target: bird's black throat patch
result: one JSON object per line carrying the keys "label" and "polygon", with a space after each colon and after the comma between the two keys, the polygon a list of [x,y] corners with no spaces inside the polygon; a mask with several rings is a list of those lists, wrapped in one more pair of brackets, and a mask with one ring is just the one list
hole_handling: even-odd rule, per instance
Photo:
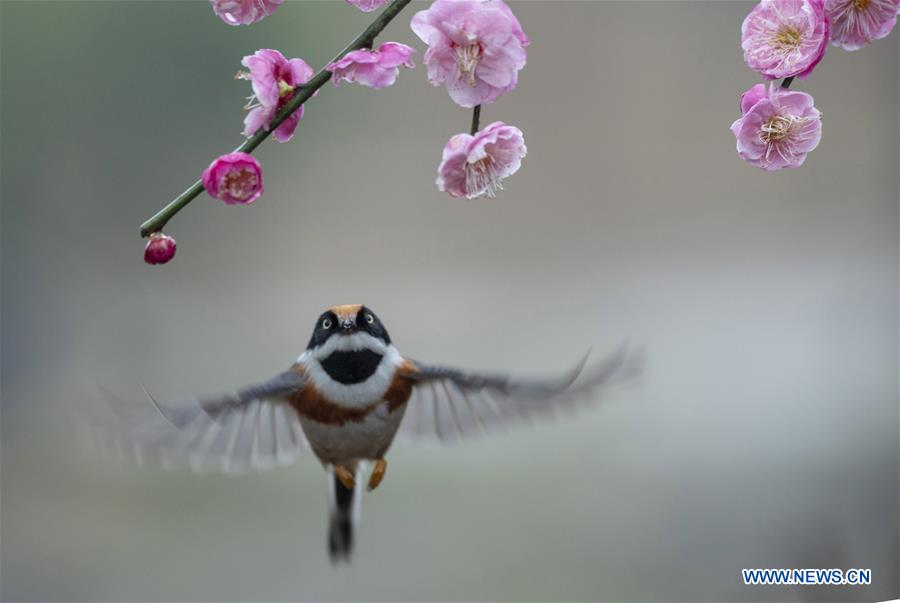
{"label": "bird's black throat patch", "polygon": [[383,356],[380,354],[367,349],[353,351],[335,351],[319,363],[332,379],[343,384],[353,384],[362,382],[369,378],[376,370]]}

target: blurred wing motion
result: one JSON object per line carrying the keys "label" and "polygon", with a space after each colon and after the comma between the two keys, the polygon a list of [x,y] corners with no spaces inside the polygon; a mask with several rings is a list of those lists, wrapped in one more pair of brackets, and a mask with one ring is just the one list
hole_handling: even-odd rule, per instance
{"label": "blurred wing motion", "polygon": [[419,439],[434,437],[446,442],[493,430],[518,420],[553,414],[558,410],[571,407],[580,402],[595,401],[606,387],[632,379],[640,373],[643,367],[643,354],[641,350],[631,351],[624,345],[601,363],[585,370],[586,356],[572,369],[559,377],[540,379],[518,378],[514,376],[471,373],[447,367],[415,363],[407,378],[413,381],[413,389],[400,430],[399,435]]}
{"label": "blurred wing motion", "polygon": [[187,465],[197,471],[213,471],[238,472],[250,469],[263,469],[292,462],[300,452],[308,447],[295,410],[287,403],[291,395],[303,386],[303,377],[294,371],[286,371],[268,381],[217,397],[174,400],[161,405],[147,393],[154,406],[143,405],[140,413],[125,414],[125,403],[104,390],[105,395],[116,416],[111,425],[109,420],[95,422],[101,442],[140,464],[155,462],[165,467]]}

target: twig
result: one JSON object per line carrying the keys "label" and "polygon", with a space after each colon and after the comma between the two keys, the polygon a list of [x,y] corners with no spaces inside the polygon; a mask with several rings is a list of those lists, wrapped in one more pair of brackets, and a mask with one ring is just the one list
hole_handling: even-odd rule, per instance
{"label": "twig", "polygon": [[[310,81],[296,89],[292,98],[270,123],[268,129],[262,128],[236,148],[234,152],[252,153],[283,122],[310,98],[315,92],[329,81],[332,74],[323,67]],[[335,57],[332,62],[338,60],[350,52],[371,46],[375,38],[412,0],[393,0],[363,32]],[[140,235],[145,237],[162,229],[170,219],[204,191],[203,183],[199,180],[140,226]]]}

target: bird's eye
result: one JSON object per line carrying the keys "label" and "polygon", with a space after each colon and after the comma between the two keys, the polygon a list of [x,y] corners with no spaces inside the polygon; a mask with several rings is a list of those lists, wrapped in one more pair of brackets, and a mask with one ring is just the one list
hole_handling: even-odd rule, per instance
{"label": "bird's eye", "polygon": [[332,323],[331,319],[327,318],[325,318],[322,322],[322,328],[326,330],[330,329],[332,325]]}
{"label": "bird's eye", "polygon": [[371,325],[372,324],[374,323],[374,316],[371,314],[366,314],[365,318],[367,323]]}

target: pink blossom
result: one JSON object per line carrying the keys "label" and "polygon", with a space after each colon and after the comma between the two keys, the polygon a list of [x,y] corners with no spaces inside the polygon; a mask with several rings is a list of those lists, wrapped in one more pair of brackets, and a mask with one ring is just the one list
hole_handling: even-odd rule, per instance
{"label": "pink blossom", "polygon": [[732,124],[731,129],[737,140],[737,151],[740,157],[749,163],[768,171],[798,167],[803,164],[808,153],[818,146],[821,136],[821,114],[814,106],[813,98],[807,93],[780,88],[773,82],[766,91],[764,84],[758,84],[743,94],[741,101],[742,116]]}
{"label": "pink blossom", "polygon": [[398,76],[400,65],[410,68],[415,67],[411,57],[416,50],[406,45],[394,42],[385,42],[376,50],[362,50],[352,51],[339,60],[326,66],[326,69],[332,72],[332,81],[337,88],[340,81],[356,82],[362,85],[377,89],[393,85]]}
{"label": "pink blossom", "polygon": [[[301,59],[295,58],[288,60],[277,50],[269,49],[260,49],[255,54],[243,57],[242,63],[250,72],[239,72],[236,77],[240,79],[250,79],[253,93],[246,108],[250,110],[244,121],[244,135],[249,137],[262,127],[268,129],[275,116],[293,96],[296,87],[309,81],[314,75],[313,69]],[[286,142],[291,138],[304,110],[302,105],[274,130],[274,137],[280,142]]]}
{"label": "pink blossom", "polygon": [[[530,42],[528,37],[524,32],[518,20],[515,16],[510,7],[501,0],[496,3],[496,8],[503,12],[510,21],[512,29],[512,33],[519,41],[523,47],[529,46]],[[484,1],[491,1],[489,0],[481,0]]]}
{"label": "pink blossom", "polygon": [[525,65],[528,39],[510,8],[501,0],[436,0],[429,9],[416,13],[412,18],[411,27],[418,37],[429,46],[424,58],[432,85],[445,84],[452,99],[461,106],[468,107],[490,103],[517,86],[518,73]]}
{"label": "pink blossom", "polygon": [[472,136],[466,133],[460,133],[450,138],[443,150],[443,158],[438,170],[437,186],[440,191],[448,192],[451,196],[471,199],[485,195],[492,198],[496,196],[497,191],[503,189],[502,184],[503,179],[513,174],[520,168],[522,158],[526,156],[527,149],[524,143],[523,133],[517,128],[498,121],[491,124]]}
{"label": "pink blossom", "polygon": [[202,175],[202,183],[207,192],[214,198],[220,199],[227,204],[251,204],[262,195],[263,191],[262,171],[259,163],[253,156],[246,153],[237,152],[220,156],[212,162]]}
{"label": "pink blossom", "polygon": [[825,0],[825,10],[832,23],[831,37],[834,45],[841,46],[846,50],[857,50],[872,41],[886,37],[896,24],[898,12],[900,12],[900,0]]}
{"label": "pink blossom", "polygon": [[160,232],[156,232],[151,234],[145,247],[144,260],[147,264],[153,265],[164,264],[171,260],[174,256],[176,251],[176,243],[175,239]]}
{"label": "pink blossom", "polygon": [[209,0],[214,12],[224,22],[232,26],[252,24],[272,14],[285,0]]}
{"label": "pink blossom", "polygon": [[360,10],[364,12],[371,12],[375,10],[386,3],[388,0],[345,0],[350,4],[354,6]]}
{"label": "pink blossom", "polygon": [[791,77],[806,78],[823,56],[829,40],[829,22],[824,9],[823,0],[762,0],[746,17],[742,26],[742,45],[745,61],[750,68],[770,79]]}
{"label": "pink blossom", "polygon": [[758,102],[768,96],[767,86],[763,84],[756,84],[742,94],[740,104],[742,116],[744,114]]}

